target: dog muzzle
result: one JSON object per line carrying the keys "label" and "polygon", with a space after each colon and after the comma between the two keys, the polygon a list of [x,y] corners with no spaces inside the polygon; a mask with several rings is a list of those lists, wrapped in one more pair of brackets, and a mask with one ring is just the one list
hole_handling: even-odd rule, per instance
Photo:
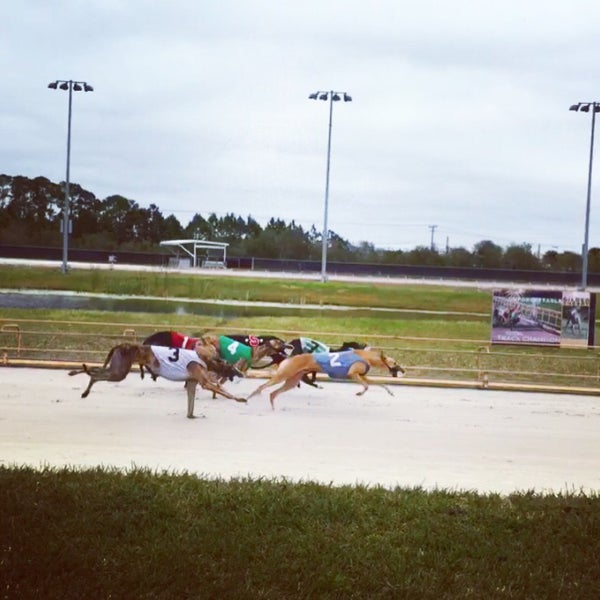
{"label": "dog muzzle", "polygon": [[398,377],[398,374],[399,372],[403,374],[405,373],[404,369],[403,369],[399,366],[393,366],[395,367],[390,367],[389,370],[392,376],[394,377]]}

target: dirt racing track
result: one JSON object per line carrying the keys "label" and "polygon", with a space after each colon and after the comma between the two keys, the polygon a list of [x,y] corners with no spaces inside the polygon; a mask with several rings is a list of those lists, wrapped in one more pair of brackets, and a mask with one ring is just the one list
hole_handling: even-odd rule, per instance
{"label": "dirt racing track", "polygon": [[[394,397],[375,385],[362,398],[355,395],[359,387],[350,383],[325,382],[322,390],[303,386],[280,396],[272,412],[266,391],[245,405],[222,399],[214,400],[203,389],[197,392],[195,419],[186,419],[186,399],[182,384],[161,380],[154,382],[132,373],[123,383],[97,383],[87,399],[79,398],[88,381],[85,374],[70,378],[64,370],[0,367],[3,394],[0,403],[0,460],[3,465],[64,466],[86,467],[100,465],[129,469],[134,466],[174,472],[186,471],[213,477],[260,477],[318,481],[330,484],[361,484],[508,493],[526,490],[563,492],[600,491],[600,399],[594,396],[419,387],[394,385]],[[225,386],[237,395],[247,396],[262,381],[249,379]]]}

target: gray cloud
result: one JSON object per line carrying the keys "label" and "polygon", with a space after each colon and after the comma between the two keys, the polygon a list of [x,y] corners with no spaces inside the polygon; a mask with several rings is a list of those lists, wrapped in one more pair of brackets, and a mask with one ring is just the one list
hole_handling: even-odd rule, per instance
{"label": "gray cloud", "polygon": [[[65,178],[67,95],[45,88],[53,79],[82,79],[94,85],[95,93],[74,95],[71,179],[102,198],[118,192],[146,206],[153,203],[185,224],[196,213],[251,215],[264,224],[271,216],[322,229],[329,104],[307,100],[316,89],[348,91],[355,101],[334,105],[329,227],[356,244],[364,239],[384,248],[428,245],[433,224],[438,245],[471,247],[482,239],[580,251],[583,236],[590,116],[567,111],[570,103],[597,99],[598,6],[586,1],[477,2],[462,0],[449,4],[439,2],[347,1],[280,3],[232,0],[216,3],[177,1],[166,4],[115,0],[46,2],[26,0],[5,7],[0,40],[0,63],[4,77],[0,122],[6,140],[0,147],[1,171],[12,175],[45,176],[56,181]],[[590,244],[600,246],[600,219],[593,204]]]}

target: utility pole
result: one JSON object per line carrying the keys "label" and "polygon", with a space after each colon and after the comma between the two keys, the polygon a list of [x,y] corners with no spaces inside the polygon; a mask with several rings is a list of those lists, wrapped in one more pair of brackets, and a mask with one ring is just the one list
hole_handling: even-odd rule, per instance
{"label": "utility pole", "polygon": [[431,230],[431,245],[430,247],[433,252],[435,250],[434,239],[434,235],[435,229],[439,226],[435,225],[429,225],[429,227]]}

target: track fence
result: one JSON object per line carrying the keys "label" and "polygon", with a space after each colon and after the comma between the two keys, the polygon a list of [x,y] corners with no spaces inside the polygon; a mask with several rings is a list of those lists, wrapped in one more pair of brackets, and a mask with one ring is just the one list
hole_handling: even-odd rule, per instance
{"label": "track fence", "polygon": [[[595,394],[600,393],[600,355],[597,348],[573,348],[506,346],[492,346],[485,340],[376,335],[368,336],[350,332],[305,332],[301,335],[318,339],[334,347],[353,338],[381,348],[394,357],[406,368],[407,374],[397,383],[405,384],[474,387],[485,389],[524,389]],[[122,342],[140,342],[158,329],[154,323],[146,325],[108,322],[61,321],[32,319],[0,320],[0,364],[6,366],[47,366],[62,367],[83,363],[101,363],[112,346]],[[254,333],[278,335],[286,340],[299,336],[297,331],[267,330]],[[211,331],[224,333],[231,332],[229,328],[212,327]]]}

